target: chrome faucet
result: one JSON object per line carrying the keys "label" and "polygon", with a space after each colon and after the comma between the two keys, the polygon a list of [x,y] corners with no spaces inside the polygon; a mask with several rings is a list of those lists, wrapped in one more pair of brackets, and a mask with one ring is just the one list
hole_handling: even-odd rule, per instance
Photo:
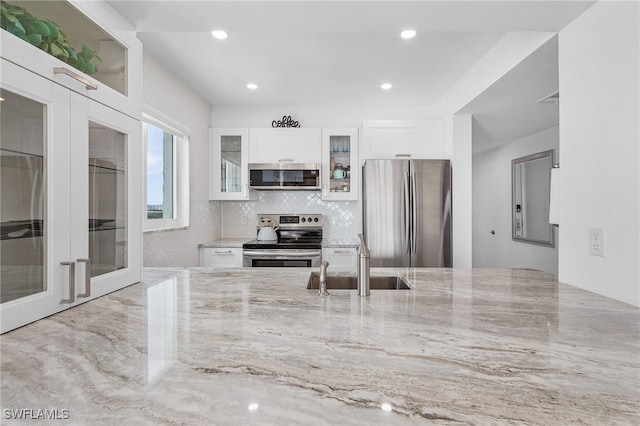
{"label": "chrome faucet", "polygon": [[319,290],[318,295],[327,296],[330,294],[327,290],[327,269],[329,265],[329,261],[323,261],[321,264],[320,270],[319,285]]}
{"label": "chrome faucet", "polygon": [[360,246],[358,250],[357,284],[358,294],[360,296],[370,296],[370,253],[362,234],[358,234],[358,238],[360,239]]}

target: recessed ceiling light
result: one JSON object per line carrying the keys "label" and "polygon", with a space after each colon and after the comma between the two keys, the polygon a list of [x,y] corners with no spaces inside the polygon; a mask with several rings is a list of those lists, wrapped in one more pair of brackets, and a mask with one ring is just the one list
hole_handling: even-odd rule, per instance
{"label": "recessed ceiling light", "polygon": [[258,85],[254,83],[249,83],[245,86],[249,89],[252,90],[256,90],[258,87]]}
{"label": "recessed ceiling light", "polygon": [[228,36],[227,32],[226,32],[222,30],[213,30],[212,33],[212,35],[214,38],[222,40],[227,38]]}
{"label": "recessed ceiling light", "polygon": [[405,30],[401,32],[401,37],[405,39],[410,39],[416,36],[416,31],[414,30]]}
{"label": "recessed ceiling light", "polygon": [[392,84],[390,83],[384,83],[379,87],[384,90],[388,90],[392,88]]}

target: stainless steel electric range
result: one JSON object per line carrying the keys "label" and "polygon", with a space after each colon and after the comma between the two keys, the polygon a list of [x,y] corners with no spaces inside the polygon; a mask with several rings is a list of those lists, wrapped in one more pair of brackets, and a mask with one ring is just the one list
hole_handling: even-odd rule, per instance
{"label": "stainless steel electric range", "polygon": [[258,224],[263,219],[269,218],[273,219],[277,227],[276,232],[278,237],[277,241],[264,241],[254,240],[243,244],[243,266],[248,267],[320,267],[323,226],[323,218],[321,214],[258,214]]}

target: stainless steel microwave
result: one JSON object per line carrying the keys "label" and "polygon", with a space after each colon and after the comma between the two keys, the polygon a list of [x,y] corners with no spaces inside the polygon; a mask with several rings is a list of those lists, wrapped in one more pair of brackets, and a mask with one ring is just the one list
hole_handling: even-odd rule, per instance
{"label": "stainless steel microwave", "polygon": [[256,190],[320,190],[321,185],[320,180],[320,165],[316,163],[286,163],[271,163],[267,164],[253,163],[249,163],[249,188]]}

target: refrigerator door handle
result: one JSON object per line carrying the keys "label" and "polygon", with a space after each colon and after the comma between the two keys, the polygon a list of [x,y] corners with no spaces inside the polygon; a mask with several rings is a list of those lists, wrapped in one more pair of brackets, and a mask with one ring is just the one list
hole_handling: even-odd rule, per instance
{"label": "refrigerator door handle", "polygon": [[404,178],[403,184],[404,198],[404,239],[405,253],[411,253],[411,206],[410,181],[409,172],[406,172]]}
{"label": "refrigerator door handle", "polygon": [[417,220],[418,214],[417,209],[416,188],[417,188],[416,181],[416,176],[415,172],[411,172],[411,186],[410,184],[411,192],[410,191],[412,212],[411,222],[412,226],[411,243],[411,253],[413,254],[417,253],[417,241],[418,235],[417,228]]}

